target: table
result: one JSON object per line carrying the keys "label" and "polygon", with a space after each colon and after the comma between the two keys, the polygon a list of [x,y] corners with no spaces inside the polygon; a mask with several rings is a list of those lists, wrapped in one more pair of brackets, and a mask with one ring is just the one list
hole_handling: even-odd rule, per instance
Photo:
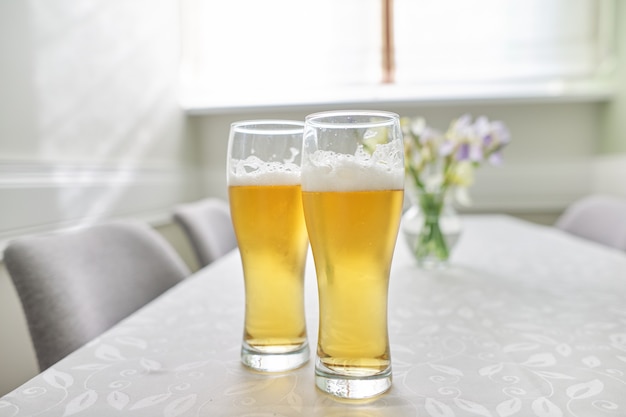
{"label": "table", "polygon": [[[269,376],[249,371],[238,362],[243,323],[243,286],[239,255],[236,251],[197,273],[78,351],[0,399],[0,416],[42,415],[139,416],[361,416],[625,416],[626,408],[626,254],[570,236],[561,231],[504,216],[464,217],[464,231],[447,270],[424,271],[417,268],[401,236],[397,244],[391,276],[389,303],[389,326],[394,382],[389,392],[371,401],[339,401],[315,389],[313,360],[296,371]],[[317,310],[314,270],[310,259],[307,269],[307,318],[310,344],[316,346]]]}

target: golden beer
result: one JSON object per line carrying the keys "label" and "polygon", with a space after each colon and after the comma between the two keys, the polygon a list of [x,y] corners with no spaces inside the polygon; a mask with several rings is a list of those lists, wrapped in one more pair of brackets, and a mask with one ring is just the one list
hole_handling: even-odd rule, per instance
{"label": "golden beer", "polygon": [[332,372],[359,377],[378,374],[390,368],[387,328],[387,300],[390,266],[395,245],[403,201],[403,190],[369,190],[365,191],[303,191],[303,201],[306,223],[316,267],[320,305],[320,324],[318,340],[318,358],[322,365]]}
{"label": "golden beer", "polygon": [[315,383],[320,390],[340,398],[353,399],[371,398],[388,390],[393,382],[387,328],[387,300],[391,264],[400,221],[404,190],[403,143],[398,114],[383,111],[351,110],[314,113],[306,117],[304,127],[301,178],[305,219],[316,268],[319,302],[319,327],[315,371]]}
{"label": "golden beer", "polygon": [[306,329],[304,307],[304,271],[308,245],[307,234],[303,215],[301,189],[300,184],[294,185],[237,185],[228,187],[232,219],[241,255],[244,274],[246,303],[245,310],[244,344],[256,351],[268,353],[287,353],[301,348],[306,342]]}

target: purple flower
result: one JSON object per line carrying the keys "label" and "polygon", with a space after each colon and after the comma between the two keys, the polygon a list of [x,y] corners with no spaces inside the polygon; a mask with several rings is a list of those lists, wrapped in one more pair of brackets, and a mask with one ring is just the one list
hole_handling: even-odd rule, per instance
{"label": "purple flower", "polygon": [[510,132],[504,123],[500,121],[495,121],[491,123],[491,129],[492,133],[498,140],[499,144],[504,145],[508,144],[510,142],[511,138]]}
{"label": "purple flower", "polygon": [[489,157],[489,162],[493,165],[501,165],[503,162],[503,156],[501,151],[499,151],[492,153]]}
{"label": "purple flower", "polygon": [[483,137],[490,133],[491,129],[490,123],[487,117],[483,116],[481,116],[475,120],[474,127],[476,132],[479,137]]}
{"label": "purple flower", "polygon": [[464,130],[469,127],[470,127],[472,123],[471,124],[472,120],[471,115],[467,114],[465,114],[460,117],[456,121],[454,124],[454,128],[460,130]]}
{"label": "purple flower", "polygon": [[441,144],[439,150],[439,155],[444,157],[450,155],[453,151],[455,146],[453,141],[445,139]]}
{"label": "purple flower", "polygon": [[457,149],[456,158],[458,161],[462,161],[466,160],[470,158],[470,147],[469,143],[461,143]]}
{"label": "purple flower", "polygon": [[470,160],[474,162],[479,162],[483,160],[483,150],[481,146],[476,145],[470,147]]}
{"label": "purple flower", "polygon": [[462,191],[472,185],[474,169],[487,162],[499,166],[503,161],[503,149],[511,140],[511,135],[505,124],[500,121],[491,122],[487,117],[481,116],[474,120],[468,113],[451,122],[445,134],[427,126],[423,118],[412,120],[407,118],[402,120],[405,137],[405,161],[410,171],[411,175],[415,176],[417,185],[425,189],[445,189],[452,187]]}
{"label": "purple flower", "polygon": [[424,127],[422,130],[421,134],[419,136],[419,141],[421,145],[425,145],[429,143],[430,142],[434,142],[440,134],[436,130],[428,128],[429,127]]}

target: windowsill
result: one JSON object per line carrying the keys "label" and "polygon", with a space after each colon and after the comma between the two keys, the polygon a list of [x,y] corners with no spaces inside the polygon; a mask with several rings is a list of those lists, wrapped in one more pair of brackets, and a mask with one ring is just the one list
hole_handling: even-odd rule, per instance
{"label": "windowsill", "polygon": [[581,80],[555,80],[532,82],[504,83],[482,83],[402,86],[394,85],[385,85],[335,88],[331,90],[299,91],[297,95],[292,92],[281,93],[274,91],[262,94],[258,91],[254,92],[256,96],[239,97],[225,94],[212,94],[201,89],[191,88],[184,89],[181,94],[181,106],[188,115],[213,115],[248,111],[307,110],[334,107],[380,105],[425,105],[492,104],[580,102],[603,102],[612,100],[615,90],[615,82],[610,79],[583,79]]}

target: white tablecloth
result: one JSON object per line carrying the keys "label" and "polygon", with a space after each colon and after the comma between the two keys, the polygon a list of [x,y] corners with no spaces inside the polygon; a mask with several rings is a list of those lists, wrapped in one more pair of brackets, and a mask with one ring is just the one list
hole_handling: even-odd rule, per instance
{"label": "white tablecloth", "polygon": [[[243,324],[243,279],[237,251],[201,271],[97,339],[0,400],[0,416],[44,415],[137,416],[482,416],[626,416],[626,254],[575,238],[556,230],[501,216],[464,218],[464,231],[448,270],[426,272],[417,268],[400,235],[392,269],[389,304],[389,326],[394,381],[391,391],[374,400],[355,402],[339,401],[315,389],[313,359],[302,369],[274,376],[250,372],[238,362]],[[309,340],[314,351],[317,329],[317,308],[314,269],[310,260],[307,271],[307,309]]]}

